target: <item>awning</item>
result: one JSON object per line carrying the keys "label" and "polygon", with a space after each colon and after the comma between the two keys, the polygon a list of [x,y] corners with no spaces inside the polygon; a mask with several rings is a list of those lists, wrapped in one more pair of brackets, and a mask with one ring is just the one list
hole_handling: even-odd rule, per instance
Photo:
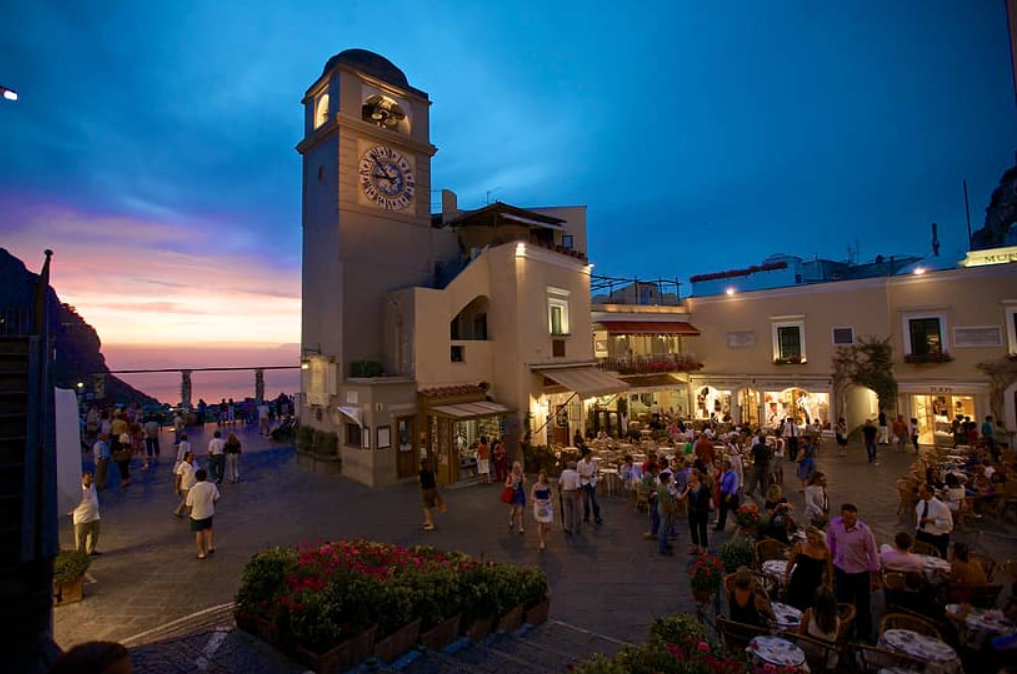
{"label": "awning", "polygon": [[579,366],[575,367],[549,368],[532,368],[537,372],[574,392],[584,399],[618,393],[628,390],[629,386],[613,373],[601,370],[593,366]]}
{"label": "awning", "polygon": [[348,406],[339,406],[338,409],[341,413],[355,422],[359,426],[363,428],[362,413],[360,408]]}
{"label": "awning", "polygon": [[613,321],[608,318],[602,318],[597,320],[610,335],[648,335],[661,334],[695,336],[701,335],[699,330],[687,322],[635,321]]}
{"label": "awning", "polygon": [[499,403],[487,401],[450,404],[431,407],[430,411],[436,414],[454,419],[459,421],[507,414],[512,410]]}

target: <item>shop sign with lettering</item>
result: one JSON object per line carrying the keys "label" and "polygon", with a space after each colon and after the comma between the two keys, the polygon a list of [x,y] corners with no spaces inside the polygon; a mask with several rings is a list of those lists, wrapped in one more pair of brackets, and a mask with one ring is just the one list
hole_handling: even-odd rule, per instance
{"label": "shop sign with lettering", "polygon": [[960,262],[960,266],[967,267],[982,266],[1017,262],[1017,246],[1010,246],[981,250],[969,251],[965,259]]}

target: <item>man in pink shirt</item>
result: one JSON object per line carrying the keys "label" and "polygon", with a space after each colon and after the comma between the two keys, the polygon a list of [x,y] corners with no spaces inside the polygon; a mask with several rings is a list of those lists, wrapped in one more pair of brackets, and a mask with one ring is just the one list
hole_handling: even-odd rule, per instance
{"label": "man in pink shirt", "polygon": [[882,570],[906,573],[921,573],[923,569],[923,561],[921,556],[914,554],[910,551],[913,541],[912,537],[905,532],[899,532],[895,538],[896,549],[880,552],[880,565]]}
{"label": "man in pink shirt", "polygon": [[835,589],[838,603],[853,603],[857,610],[855,623],[856,639],[869,642],[872,628],[870,602],[871,594],[878,586],[879,559],[874,537],[868,526],[858,520],[857,506],[846,502],[841,507],[841,516],[832,520],[828,526],[827,540],[834,563],[835,579]]}

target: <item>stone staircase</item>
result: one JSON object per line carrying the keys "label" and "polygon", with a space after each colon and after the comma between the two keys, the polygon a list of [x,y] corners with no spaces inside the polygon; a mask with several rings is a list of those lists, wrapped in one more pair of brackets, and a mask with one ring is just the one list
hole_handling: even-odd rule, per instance
{"label": "stone staircase", "polygon": [[[476,644],[463,638],[441,651],[421,650],[408,653],[395,663],[385,664],[368,661],[352,671],[359,674],[565,674],[570,666],[597,653],[612,655],[623,646],[623,642],[552,620],[537,627],[525,626],[513,633],[495,633]],[[233,626],[228,607],[223,606],[125,641],[136,671],[149,671],[167,674],[200,671],[227,674],[306,674],[306,670],[263,642]]]}

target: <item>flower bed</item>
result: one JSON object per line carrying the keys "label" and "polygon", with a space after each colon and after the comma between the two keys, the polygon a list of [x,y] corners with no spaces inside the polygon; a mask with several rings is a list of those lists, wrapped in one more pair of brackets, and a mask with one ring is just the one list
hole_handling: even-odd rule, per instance
{"label": "flower bed", "polygon": [[752,669],[742,653],[730,653],[706,641],[701,625],[689,616],[679,615],[668,618],[658,619],[651,625],[649,641],[639,646],[625,646],[613,659],[598,655],[571,668],[572,674],[748,674]]}
{"label": "flower bed", "polygon": [[530,610],[548,600],[547,576],[538,568],[475,560],[464,553],[439,551],[429,547],[408,548],[362,540],[331,542],[293,548],[273,548],[256,555],[246,565],[236,600],[236,623],[293,655],[300,653],[325,654],[375,628],[373,641],[391,644],[386,638],[403,633],[403,628],[418,621],[421,635],[462,616],[464,626],[483,618],[499,618],[519,606]]}

